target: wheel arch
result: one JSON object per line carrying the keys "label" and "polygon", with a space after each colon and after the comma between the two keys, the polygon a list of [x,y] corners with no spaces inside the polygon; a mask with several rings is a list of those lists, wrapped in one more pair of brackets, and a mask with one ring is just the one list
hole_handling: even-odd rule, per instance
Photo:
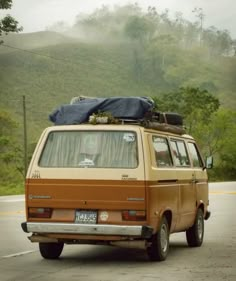
{"label": "wheel arch", "polygon": [[199,203],[198,201],[197,208],[196,212],[198,209],[201,209],[203,213],[204,214],[205,214],[205,210],[206,208],[204,203],[201,199]]}
{"label": "wheel arch", "polygon": [[163,212],[161,217],[165,216],[167,220],[169,228],[169,230],[171,230],[172,220],[172,212],[169,208],[168,210],[166,210]]}

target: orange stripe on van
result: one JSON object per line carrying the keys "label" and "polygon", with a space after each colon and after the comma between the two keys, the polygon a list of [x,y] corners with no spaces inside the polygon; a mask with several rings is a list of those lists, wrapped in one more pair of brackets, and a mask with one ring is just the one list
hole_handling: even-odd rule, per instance
{"label": "orange stripe on van", "polygon": [[26,191],[27,207],[40,207],[63,208],[74,208],[103,209],[103,208],[116,210],[119,209],[128,209],[145,210],[145,181],[123,180],[100,180],[50,179],[28,179],[26,183]]}

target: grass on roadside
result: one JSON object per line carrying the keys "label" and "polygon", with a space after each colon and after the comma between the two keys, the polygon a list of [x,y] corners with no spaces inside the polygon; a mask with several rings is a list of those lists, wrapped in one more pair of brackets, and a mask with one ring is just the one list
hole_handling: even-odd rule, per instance
{"label": "grass on roadside", "polygon": [[25,194],[24,193],[24,184],[22,183],[19,183],[15,184],[7,184],[9,185],[0,184],[0,196],[13,195]]}

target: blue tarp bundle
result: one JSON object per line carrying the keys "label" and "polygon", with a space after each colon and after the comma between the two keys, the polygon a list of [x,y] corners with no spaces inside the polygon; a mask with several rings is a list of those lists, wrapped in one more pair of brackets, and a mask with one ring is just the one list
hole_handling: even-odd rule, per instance
{"label": "blue tarp bundle", "polygon": [[61,125],[78,124],[83,123],[88,121],[90,115],[99,111],[104,112],[110,112],[113,117],[121,119],[131,119],[138,120],[143,119],[146,113],[152,110],[154,105],[152,100],[144,97],[113,97],[109,98],[86,98],[78,101],[77,103],[68,105],[63,105],[59,108],[49,115],[49,119],[56,125]]}

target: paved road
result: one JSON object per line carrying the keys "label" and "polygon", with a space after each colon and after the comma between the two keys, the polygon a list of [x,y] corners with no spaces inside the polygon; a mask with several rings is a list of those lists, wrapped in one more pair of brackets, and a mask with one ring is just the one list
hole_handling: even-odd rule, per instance
{"label": "paved road", "polygon": [[185,235],[182,233],[172,235],[170,241],[171,242],[169,256],[165,262],[157,263],[149,262],[144,251],[102,246],[86,246],[88,245],[70,246],[66,245],[60,259],[52,261],[42,259],[38,251],[37,245],[29,242],[25,233],[21,230],[20,223],[25,220],[24,215],[24,196],[16,196],[0,197],[0,280],[3,281],[29,280],[40,281],[68,280],[73,281],[127,281],[133,280],[152,281],[156,280],[167,281],[192,281],[208,280],[221,281],[236,281],[236,182],[232,183],[215,183],[210,185],[210,202],[212,214],[211,218],[205,223],[205,237],[204,244],[199,248],[189,248],[186,243]]}

